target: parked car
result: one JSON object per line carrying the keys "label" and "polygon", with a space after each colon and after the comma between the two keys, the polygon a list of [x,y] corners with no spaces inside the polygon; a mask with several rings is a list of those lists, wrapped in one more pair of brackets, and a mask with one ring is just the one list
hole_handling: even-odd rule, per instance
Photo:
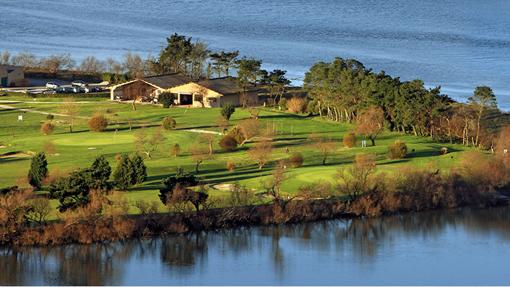
{"label": "parked car", "polygon": [[51,89],[55,90],[59,88],[61,86],[53,82],[47,82],[49,83],[45,83],[47,84],[45,85],[47,89]]}
{"label": "parked car", "polygon": [[71,84],[72,86],[84,88],[88,86],[88,84],[83,81],[79,80],[75,80],[77,81],[73,81]]}
{"label": "parked car", "polygon": [[74,93],[74,89],[71,87],[60,87],[55,90],[58,93]]}
{"label": "parked car", "polygon": [[72,92],[75,93],[83,93],[84,91],[81,87],[77,86],[73,86],[75,87],[72,87]]}

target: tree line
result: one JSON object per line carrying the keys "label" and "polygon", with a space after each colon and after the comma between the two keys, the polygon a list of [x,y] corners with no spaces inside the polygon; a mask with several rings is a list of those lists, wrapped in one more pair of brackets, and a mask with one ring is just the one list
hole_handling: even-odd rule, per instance
{"label": "tree line", "polygon": [[[382,124],[390,130],[413,134],[417,136],[430,136],[437,140],[441,140],[488,148],[492,147],[496,132],[495,128],[505,123],[499,123],[502,114],[497,108],[496,98],[491,88],[486,86],[477,86],[466,104],[457,102],[441,92],[441,87],[426,89],[422,80],[401,81],[400,78],[388,75],[383,71],[377,73],[367,68],[359,61],[352,59],[337,58],[330,62],[320,62],[313,65],[305,75],[304,87],[312,101],[313,112],[324,118],[340,122],[357,122],[361,124],[376,126],[367,130],[379,131]],[[367,137],[373,140],[372,134],[368,132]]]}

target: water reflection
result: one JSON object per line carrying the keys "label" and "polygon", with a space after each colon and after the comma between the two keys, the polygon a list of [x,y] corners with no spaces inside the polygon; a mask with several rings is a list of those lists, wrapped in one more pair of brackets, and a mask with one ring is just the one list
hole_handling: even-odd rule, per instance
{"label": "water reflection", "polygon": [[[320,256],[323,264],[334,264],[335,260],[368,266],[377,263],[379,257],[388,256],[399,242],[428,241],[437,240],[452,230],[463,230],[466,242],[473,236],[485,236],[505,241],[510,240],[510,208],[496,208],[483,210],[466,209],[403,215],[374,219],[337,220],[303,224],[239,229],[142,240],[133,240],[122,243],[88,245],[77,245],[49,248],[5,248],[0,250],[0,285],[21,285],[39,284],[62,285],[106,285],[137,284],[127,278],[138,278],[141,282],[152,282],[156,284],[172,284],[185,283],[192,279],[209,274],[218,270],[237,270],[238,264],[253,265],[260,269],[251,271],[271,273],[275,281],[265,283],[285,283],[292,273],[296,271],[295,252],[300,251],[304,259]],[[229,274],[217,274],[226,280],[216,282],[227,284]],[[192,281],[203,285],[209,282]],[[139,274],[133,274],[132,270],[138,270]]]}

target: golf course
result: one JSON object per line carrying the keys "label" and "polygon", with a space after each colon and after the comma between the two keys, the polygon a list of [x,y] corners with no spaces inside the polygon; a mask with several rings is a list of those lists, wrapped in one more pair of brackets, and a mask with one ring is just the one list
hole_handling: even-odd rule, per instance
{"label": "golf course", "polygon": [[[354,125],[329,121],[320,117],[293,113],[274,108],[257,107],[258,117],[261,127],[271,127],[275,133],[272,143],[272,150],[269,161],[261,169],[248,155],[248,149],[255,143],[250,141],[231,152],[222,150],[218,143],[222,137],[217,123],[221,108],[189,108],[179,107],[163,108],[157,105],[136,105],[136,111],[130,103],[112,102],[106,99],[81,97],[74,99],[73,129],[71,133],[69,127],[72,118],[63,112],[64,98],[31,98],[21,94],[9,94],[1,99],[0,124],[0,187],[14,186],[29,187],[27,177],[32,155],[45,150],[47,156],[50,178],[65,175],[74,170],[87,167],[100,155],[104,155],[114,170],[120,155],[136,153],[135,135],[141,128],[148,136],[159,129],[164,137],[149,158],[145,157],[147,169],[147,180],[121,193],[130,202],[140,201],[157,202],[162,213],[165,209],[158,196],[162,180],[175,174],[178,168],[195,173],[195,162],[188,148],[198,141],[202,134],[214,135],[213,155],[203,160],[197,175],[201,183],[205,185],[210,199],[220,199],[228,196],[230,184],[238,183],[256,193],[264,191],[264,181],[269,178],[278,161],[287,159],[289,155],[298,152],[304,157],[303,165],[297,168],[285,167],[285,180],[281,186],[281,195],[294,196],[301,186],[322,182],[336,183],[335,176],[340,169],[352,164],[356,154],[372,154],[376,156],[377,172],[392,173],[403,167],[422,167],[445,170],[458,163],[464,152],[471,149],[459,144],[447,144],[434,142],[428,137],[418,137],[406,134],[384,131],[377,137],[375,146],[371,146],[370,141],[366,147],[361,147],[362,137],[358,135],[356,145],[351,148],[344,147],[341,140],[345,134],[356,129]],[[322,156],[308,138],[312,133],[331,140],[335,143],[334,149],[328,157],[325,165],[322,164]],[[404,159],[388,160],[388,146],[398,140],[405,142],[409,152]],[[108,128],[102,132],[91,132],[87,124],[88,119],[97,113],[102,113],[108,120]],[[244,119],[249,119],[253,109],[236,108],[229,122],[229,129]],[[54,115],[51,121],[56,128],[51,134],[45,135],[41,132],[41,124],[48,121],[48,114]],[[170,131],[161,129],[162,120],[169,116],[176,120],[176,127]],[[171,146],[179,144],[181,152],[177,156],[171,152]],[[229,171],[226,167],[227,162],[235,163],[235,168]],[[449,153],[441,155],[439,150],[445,146]],[[52,200],[52,205],[57,206],[58,200]],[[131,208],[133,213],[137,213],[137,208]]]}

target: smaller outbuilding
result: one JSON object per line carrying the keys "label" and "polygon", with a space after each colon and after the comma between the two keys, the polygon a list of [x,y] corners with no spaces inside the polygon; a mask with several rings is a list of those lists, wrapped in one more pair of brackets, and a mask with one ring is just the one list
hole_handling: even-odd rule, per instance
{"label": "smaller outbuilding", "polygon": [[25,77],[23,68],[22,67],[7,65],[0,65],[0,87],[17,87],[26,85]]}

